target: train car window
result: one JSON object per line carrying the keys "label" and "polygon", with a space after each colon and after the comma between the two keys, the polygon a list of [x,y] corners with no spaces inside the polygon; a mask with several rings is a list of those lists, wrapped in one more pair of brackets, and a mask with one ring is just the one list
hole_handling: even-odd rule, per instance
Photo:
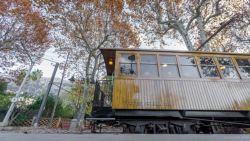
{"label": "train car window", "polygon": [[219,77],[219,74],[215,63],[212,57],[201,57],[200,56],[199,61],[201,68],[202,73],[204,77],[209,77],[214,78]]}
{"label": "train car window", "polygon": [[237,63],[239,67],[240,73],[242,78],[250,78],[250,59],[238,59],[240,58],[236,59]]}
{"label": "train car window", "polygon": [[176,60],[176,56],[172,56],[163,55],[159,56],[160,64],[160,76],[163,77],[179,77],[177,64]]}
{"label": "train car window", "polygon": [[136,70],[137,66],[136,65],[136,60],[137,62],[135,55],[131,54],[121,54],[121,57],[119,62],[120,64],[120,73],[123,75],[135,75],[137,74]]}
{"label": "train car window", "polygon": [[157,63],[157,59],[156,55],[141,55],[141,76],[146,77],[158,77],[158,70]]}
{"label": "train car window", "polygon": [[219,63],[219,69],[222,73],[225,79],[226,78],[237,79],[239,78],[235,67],[232,62],[231,58],[227,57],[223,58],[217,58]]}
{"label": "train car window", "polygon": [[179,59],[180,59],[181,69],[181,75],[182,77],[191,78],[200,78],[199,71],[198,73],[198,68],[195,60],[194,57],[190,56],[180,56]]}

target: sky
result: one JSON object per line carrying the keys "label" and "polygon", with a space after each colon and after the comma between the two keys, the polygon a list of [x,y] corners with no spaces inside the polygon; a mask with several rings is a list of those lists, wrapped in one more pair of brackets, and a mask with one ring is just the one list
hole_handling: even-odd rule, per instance
{"label": "sky", "polygon": [[[38,70],[42,70],[43,74],[43,77],[51,77],[54,67],[55,63],[56,62],[60,62],[59,63],[63,61],[63,58],[58,57],[58,55],[59,54],[55,53],[55,49],[53,48],[51,48],[46,51],[44,56],[40,64],[35,65],[33,68],[33,70],[40,69]],[[62,72],[62,70],[58,69],[57,73],[56,74],[56,78],[61,78]],[[56,61],[54,62],[52,62],[44,59],[48,59],[54,61]]]}

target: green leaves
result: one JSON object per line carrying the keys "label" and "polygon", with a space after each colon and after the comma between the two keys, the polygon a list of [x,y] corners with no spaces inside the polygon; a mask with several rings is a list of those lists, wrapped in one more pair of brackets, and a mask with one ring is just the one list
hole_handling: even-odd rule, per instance
{"label": "green leaves", "polygon": [[1,81],[0,79],[0,95],[3,95],[7,89],[7,85],[8,83],[4,81]]}
{"label": "green leaves", "polygon": [[[37,69],[34,71],[32,71],[29,77],[29,80],[33,81],[40,80],[38,79],[42,78],[43,73],[42,70]],[[22,82],[26,74],[26,70],[21,70],[19,74],[16,78],[15,82],[17,85],[21,85]]]}
{"label": "green leaves", "polygon": [[36,69],[38,70],[33,71],[30,76],[30,78],[32,81],[39,80],[43,75],[43,74],[42,70]]}
{"label": "green leaves", "polygon": [[8,109],[9,106],[11,102],[11,97],[12,99],[13,95],[2,95],[1,93],[0,97],[1,101],[0,99],[0,109]]}

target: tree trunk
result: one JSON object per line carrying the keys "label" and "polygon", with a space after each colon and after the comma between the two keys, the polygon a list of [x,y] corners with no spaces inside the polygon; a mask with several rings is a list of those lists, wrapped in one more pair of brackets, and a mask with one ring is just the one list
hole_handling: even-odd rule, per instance
{"label": "tree trunk", "polygon": [[187,32],[185,31],[180,31],[180,33],[188,50],[190,51],[194,50],[192,43]]}
{"label": "tree trunk", "polygon": [[181,35],[188,50],[190,51],[194,50],[192,43],[188,34],[188,30],[187,32],[186,29],[185,29],[183,24],[179,22],[176,23],[178,24],[176,24],[178,28],[175,30],[179,31],[179,32]]}
{"label": "tree trunk", "polygon": [[93,82],[95,81],[95,75],[97,71],[98,68],[99,56],[95,56],[94,59],[95,59],[94,66],[93,70],[91,74],[91,80],[90,78],[91,82]]}
{"label": "tree trunk", "polygon": [[[200,40],[199,40],[201,45],[207,40],[206,33],[204,29],[205,29],[204,23],[202,18],[201,15],[197,17],[197,21],[198,25],[197,27],[199,32]],[[208,43],[206,43],[205,45],[204,43],[203,50],[206,51],[211,51]]]}
{"label": "tree trunk", "polygon": [[91,61],[92,53],[90,52],[88,56],[88,58],[86,64],[85,78],[87,81],[88,83],[89,81],[89,69]]}
{"label": "tree trunk", "polygon": [[84,117],[85,119],[85,114],[87,102],[88,92],[89,85],[87,81],[85,80],[84,84],[83,99],[83,103],[80,108],[79,111],[77,118],[77,123],[76,127],[77,126],[76,128],[80,128],[81,129],[83,123]]}
{"label": "tree trunk", "polygon": [[86,105],[88,93],[89,81],[89,69],[91,61],[92,53],[91,51],[88,56],[88,59],[86,63],[86,69],[85,74],[86,72],[85,77],[86,77],[84,82],[84,86],[83,95],[82,94],[83,98],[83,104],[81,104],[81,105],[78,112],[77,119],[77,125],[76,125],[77,127],[75,128],[80,128],[81,130],[82,120],[84,120]]}

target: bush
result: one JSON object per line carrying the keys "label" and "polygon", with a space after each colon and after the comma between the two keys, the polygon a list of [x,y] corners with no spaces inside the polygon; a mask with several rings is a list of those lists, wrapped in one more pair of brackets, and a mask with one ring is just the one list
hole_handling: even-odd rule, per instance
{"label": "bush", "polygon": [[[69,105],[65,105],[65,107],[60,99],[59,99],[55,113],[54,117],[71,118],[73,117],[73,107]],[[50,117],[52,113],[55,102],[55,97],[51,96],[48,96],[47,102],[44,110],[43,113],[42,117]],[[40,97],[33,103],[35,104],[30,105],[30,109],[35,110],[37,110],[38,111],[41,105],[42,101],[42,98],[44,97]]]}
{"label": "bush", "polygon": [[0,80],[0,95],[4,95],[7,88],[7,85],[8,83],[4,81]]}
{"label": "bush", "polygon": [[0,109],[8,109],[8,108],[11,103],[11,97],[12,99],[13,95],[0,95]]}
{"label": "bush", "polygon": [[[36,116],[38,112],[42,102],[43,98],[43,96],[36,98],[33,103],[29,105],[25,105],[25,101],[24,103],[19,103],[15,109],[11,118],[11,122],[15,121],[20,122],[33,118],[33,116]],[[55,112],[55,116],[53,117],[71,118],[73,117],[74,111],[75,110],[72,110],[73,107],[69,105],[65,105],[65,107],[60,99],[58,102],[58,104]],[[47,102],[44,110],[43,111],[42,117],[50,118],[52,113],[55,102],[55,97],[51,96],[48,96]],[[1,109],[1,108],[6,111],[8,109],[8,105],[10,105],[10,98],[14,96],[0,95],[1,100],[0,101],[0,111]],[[25,96],[28,98],[32,98],[33,97]]]}
{"label": "bush", "polygon": [[58,117],[67,118],[73,118],[74,114],[74,111],[72,106],[71,105],[67,105],[65,106],[61,106],[60,110],[58,107],[58,111],[57,115]]}

